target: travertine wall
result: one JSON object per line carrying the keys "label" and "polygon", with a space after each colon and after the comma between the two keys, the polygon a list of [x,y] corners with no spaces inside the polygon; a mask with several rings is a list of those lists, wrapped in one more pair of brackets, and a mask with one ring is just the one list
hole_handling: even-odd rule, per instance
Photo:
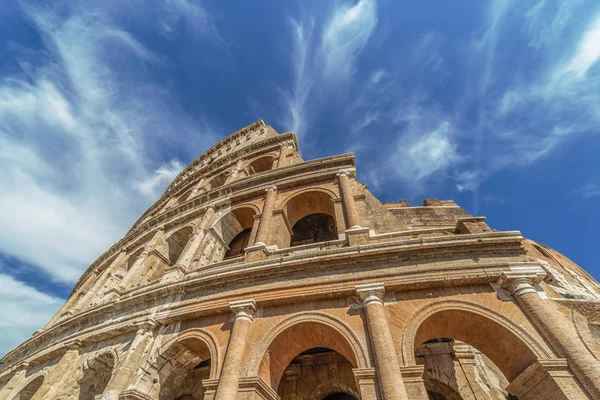
{"label": "travertine wall", "polygon": [[[303,162],[293,133],[280,134],[259,120],[219,142],[182,171],[159,200],[139,219],[129,233],[88,268],[64,306],[46,326],[0,361],[0,399],[218,399],[323,399],[330,395],[364,399],[591,399],[600,398],[600,287],[585,271],[554,250],[522,237],[519,231],[494,231],[482,217],[471,216],[450,200],[426,199],[422,206],[412,207],[405,201],[382,204],[356,178],[354,155],[348,154]],[[290,245],[295,224],[315,214],[334,219],[333,240],[321,242],[305,238],[302,245]],[[230,245],[244,229],[252,229],[244,252],[225,258]]]}

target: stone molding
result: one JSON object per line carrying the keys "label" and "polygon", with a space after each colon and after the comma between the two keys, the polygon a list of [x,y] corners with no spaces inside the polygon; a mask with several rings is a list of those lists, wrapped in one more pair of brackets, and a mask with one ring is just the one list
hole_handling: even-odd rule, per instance
{"label": "stone molding", "polygon": [[260,398],[266,400],[279,400],[280,398],[275,390],[274,390],[259,377],[255,376],[256,377],[244,377],[240,378],[239,383],[239,393],[251,393]]}

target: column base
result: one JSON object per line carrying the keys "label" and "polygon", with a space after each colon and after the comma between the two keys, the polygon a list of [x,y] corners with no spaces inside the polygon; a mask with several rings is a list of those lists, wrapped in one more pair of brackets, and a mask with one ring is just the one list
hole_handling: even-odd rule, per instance
{"label": "column base", "polygon": [[533,363],[516,378],[509,385],[506,390],[511,394],[517,396],[519,400],[532,400],[536,399],[555,400],[584,399],[589,398],[579,385],[571,372],[565,359],[554,359],[552,360],[539,360]]}
{"label": "column base", "polygon": [[347,229],[345,232],[346,237],[350,246],[352,246],[368,244],[370,240],[369,232],[369,228],[358,227],[354,227],[350,229]]}
{"label": "column base", "polygon": [[181,280],[185,274],[186,270],[185,269],[182,265],[176,265],[174,266],[168,267],[165,272],[165,273],[161,279],[161,283],[172,283],[177,282]]}
{"label": "column base", "polygon": [[262,243],[257,243],[252,246],[247,247],[243,250],[245,250],[245,262],[250,262],[259,261],[267,259],[270,253],[269,249],[266,244]]}

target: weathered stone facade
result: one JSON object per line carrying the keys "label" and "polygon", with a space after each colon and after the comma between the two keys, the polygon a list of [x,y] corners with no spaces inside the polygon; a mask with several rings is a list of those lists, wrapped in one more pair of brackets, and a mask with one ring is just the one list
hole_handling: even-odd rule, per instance
{"label": "weathered stone facade", "polygon": [[469,215],[452,201],[428,199],[418,208],[403,202],[381,204],[355,177],[355,156],[348,154],[304,162],[300,157],[294,133],[279,134],[259,120],[217,143],[179,174],[160,199],[138,220],[128,234],[93,263],[83,275],[64,306],[46,326],[0,361],[0,399],[114,399],[203,400],[444,399],[600,399],[600,286],[585,271],[555,251],[522,237],[519,231],[496,231],[488,227],[484,218]]}

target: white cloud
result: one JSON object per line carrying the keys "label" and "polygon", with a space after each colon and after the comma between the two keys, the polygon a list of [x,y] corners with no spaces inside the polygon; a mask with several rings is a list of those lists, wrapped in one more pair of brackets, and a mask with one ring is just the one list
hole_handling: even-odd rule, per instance
{"label": "white cloud", "polygon": [[160,57],[131,33],[114,23],[115,19],[104,9],[93,8],[82,12],[79,7],[61,14],[37,4],[24,6],[24,10],[40,33],[45,47],[23,64],[23,70],[0,80],[0,188],[3,194],[0,198],[0,252],[42,269],[58,283],[74,283],[89,264],[121,236],[183,166],[176,158],[163,165],[162,156],[169,160],[169,152],[192,159],[215,140],[214,131],[204,122],[195,122],[178,108],[178,101],[168,90],[144,78],[145,66],[160,63]]}
{"label": "white cloud", "polygon": [[600,185],[592,183],[588,183],[578,188],[571,193],[571,196],[581,197],[586,200],[595,197],[600,196]]}
{"label": "white cloud", "polygon": [[150,199],[157,199],[162,192],[162,190],[172,182],[180,171],[185,167],[177,160],[171,160],[169,163],[161,165],[158,169],[154,171],[154,174],[135,184],[139,191]]}
{"label": "white cloud", "polygon": [[351,74],[354,61],[367,42],[377,24],[377,4],[375,0],[361,0],[351,7],[343,6],[335,9],[332,17],[325,27],[322,37],[322,55],[325,61],[325,74],[330,77],[337,79],[341,77],[347,77]]}
{"label": "white cloud", "polygon": [[0,357],[15,347],[26,338],[31,336],[35,330],[39,329],[50,320],[50,319],[62,304],[64,300],[57,297],[49,296],[22,282],[16,280],[8,275],[0,273],[0,305],[0,330],[2,334],[0,337]]}
{"label": "white cloud", "polygon": [[[293,85],[289,88],[280,89],[285,107],[284,125],[288,127],[298,135],[303,136],[310,124],[311,108],[317,108],[338,89],[338,83],[347,81],[352,75],[357,59],[377,24],[377,2],[373,0],[361,0],[353,5],[342,4],[334,7],[331,15],[322,26],[318,26],[314,17],[307,17],[302,20],[292,19],[290,23],[290,31],[292,38],[291,62],[293,74]],[[384,74],[380,74],[376,79],[381,79]]]}
{"label": "white cloud", "polygon": [[449,122],[443,121],[438,126],[431,130],[421,131],[417,129],[402,135],[398,142],[397,148],[392,156],[392,162],[395,169],[396,176],[413,185],[421,185],[429,178],[438,173],[447,171],[451,167],[461,162],[456,143],[451,140],[451,126]]}
{"label": "white cloud", "polygon": [[588,30],[584,34],[577,47],[577,52],[565,68],[564,72],[573,72],[580,78],[584,76],[589,69],[600,59],[600,15],[598,15]]}

